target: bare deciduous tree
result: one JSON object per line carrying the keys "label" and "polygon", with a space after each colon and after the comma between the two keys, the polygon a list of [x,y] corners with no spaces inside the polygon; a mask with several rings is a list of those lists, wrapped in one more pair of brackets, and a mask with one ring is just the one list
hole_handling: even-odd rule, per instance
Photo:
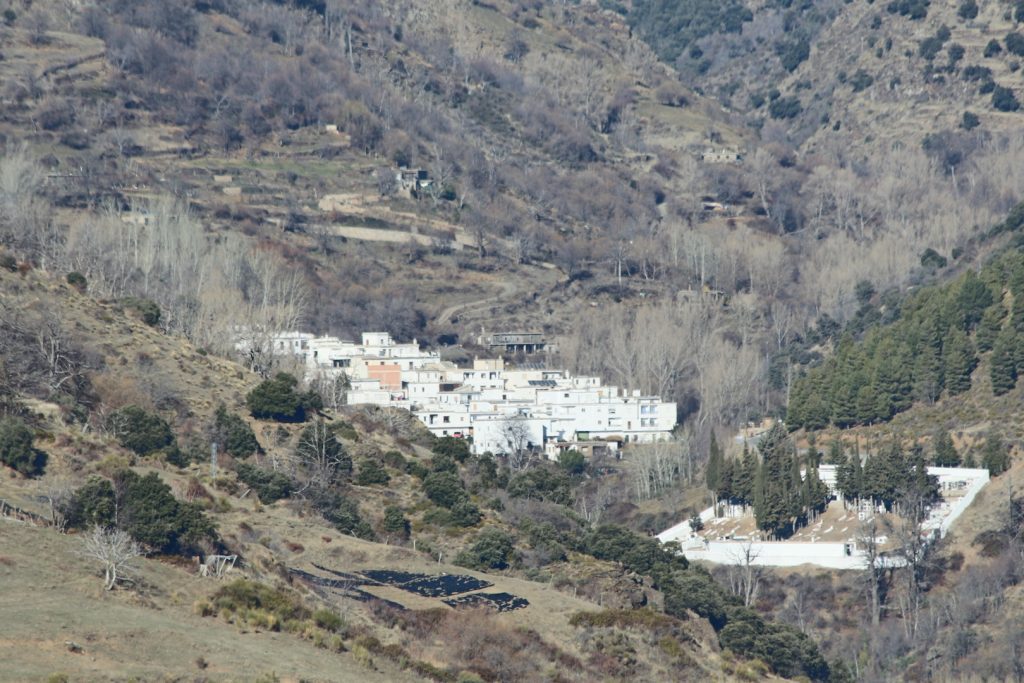
{"label": "bare deciduous tree", "polygon": [[753,604],[757,597],[761,581],[765,573],[765,568],[756,562],[760,554],[753,546],[753,541],[748,541],[734,551],[734,564],[728,566],[728,573],[731,590],[743,601],[744,606],[749,607]]}
{"label": "bare deciduous tree", "polygon": [[134,561],[144,554],[141,547],[126,531],[95,526],[84,539],[84,546],[81,552],[85,557],[98,561],[103,565],[105,577],[104,582],[104,590],[112,590],[117,583],[134,570]]}
{"label": "bare deciduous tree", "polygon": [[522,470],[528,465],[530,457],[528,445],[530,437],[529,425],[526,418],[521,415],[510,416],[503,420],[500,429],[502,438],[506,441],[507,448],[506,455],[509,467],[513,472]]}

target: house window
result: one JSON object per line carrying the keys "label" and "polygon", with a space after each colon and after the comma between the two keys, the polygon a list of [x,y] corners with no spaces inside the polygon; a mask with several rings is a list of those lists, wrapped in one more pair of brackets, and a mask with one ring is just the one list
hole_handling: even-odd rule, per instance
{"label": "house window", "polygon": [[448,423],[450,422],[450,416],[446,415],[444,416],[443,417],[443,423],[447,424]]}

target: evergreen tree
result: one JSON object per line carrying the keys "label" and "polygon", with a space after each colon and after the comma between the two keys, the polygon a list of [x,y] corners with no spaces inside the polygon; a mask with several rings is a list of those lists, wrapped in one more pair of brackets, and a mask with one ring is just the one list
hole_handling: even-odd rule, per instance
{"label": "evergreen tree", "polygon": [[[756,475],[754,496],[755,504],[755,517],[759,528],[774,536],[785,536],[792,530],[793,520],[799,505],[799,490],[794,485],[793,460],[790,443],[782,425],[775,425],[764,437],[759,447],[761,455],[761,464]],[[798,469],[795,478],[799,479]]]}
{"label": "evergreen tree", "polygon": [[705,479],[707,487],[716,496],[721,488],[722,480],[723,457],[715,436],[712,430],[710,441],[709,456],[705,472]]}
{"label": "evergreen tree", "polygon": [[956,395],[971,389],[971,375],[977,364],[977,358],[972,342],[962,330],[954,329],[949,336],[944,347],[944,359],[946,387],[950,395]]}
{"label": "evergreen tree", "polygon": [[975,339],[978,350],[984,352],[992,350],[995,341],[1001,329],[1003,320],[1006,312],[1004,307],[1000,301],[985,310],[975,334]]}
{"label": "evergreen tree", "polygon": [[963,460],[962,466],[966,468],[972,468],[972,469],[977,467],[977,463],[975,459],[973,450],[969,450],[966,454]]}
{"label": "evergreen tree", "polygon": [[875,417],[880,420],[888,420],[895,414],[907,409],[911,405],[913,384],[911,370],[910,355],[905,346],[898,344],[891,339],[881,340],[876,350],[876,362],[874,382],[876,400]]}
{"label": "evergreen tree", "polygon": [[731,458],[723,461],[721,466],[719,480],[719,486],[715,492],[718,500],[732,503],[736,496],[734,485],[736,461]]}
{"label": "evergreen tree", "polygon": [[944,384],[944,367],[942,355],[942,336],[938,333],[936,321],[932,321],[923,331],[914,367],[914,386],[917,397],[930,403],[937,400],[942,391]]}
{"label": "evergreen tree", "polygon": [[756,453],[745,445],[741,462],[736,465],[733,470],[734,475],[733,484],[734,495],[745,505],[753,505],[754,501],[755,480],[759,469],[759,462]]}
{"label": "evergreen tree", "polygon": [[957,302],[959,313],[961,329],[968,331],[973,330],[980,322],[986,309],[993,303],[993,297],[991,289],[972,271],[968,271],[964,276],[957,294]]}
{"label": "evergreen tree", "polygon": [[987,438],[982,451],[981,459],[983,467],[987,468],[992,476],[997,476],[1004,472],[1009,466],[1010,459],[1008,449],[998,434],[990,433]]}
{"label": "evergreen tree", "polygon": [[995,341],[990,360],[990,374],[993,393],[997,396],[1005,394],[1015,387],[1017,379],[1017,371],[1015,359],[1015,353],[1017,345],[1017,334],[1011,329],[1007,329],[1000,332]]}
{"label": "evergreen tree", "polygon": [[876,421],[879,416],[879,397],[874,387],[869,385],[864,385],[859,389],[856,399],[856,416],[858,424],[870,424]]}
{"label": "evergreen tree", "polygon": [[841,465],[845,460],[845,453],[843,443],[837,436],[837,438],[833,438],[829,445],[829,449],[826,458],[826,463],[832,465]]}
{"label": "evergreen tree", "polygon": [[960,457],[954,445],[949,433],[945,431],[939,431],[933,439],[934,455],[934,462],[936,466],[945,467],[956,467],[960,465]]}

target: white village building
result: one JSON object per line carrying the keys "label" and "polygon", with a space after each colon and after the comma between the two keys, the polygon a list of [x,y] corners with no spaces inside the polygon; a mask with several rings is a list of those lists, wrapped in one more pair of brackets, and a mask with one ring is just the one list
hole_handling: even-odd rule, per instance
{"label": "white village building", "polygon": [[346,397],[349,405],[368,404],[409,409],[437,437],[472,438],[472,452],[505,454],[512,450],[543,450],[550,458],[578,443],[593,448],[596,442],[604,442],[610,451],[625,443],[648,443],[669,438],[676,425],[676,403],[602,384],[598,377],[577,377],[564,370],[506,368],[503,359],[475,359],[471,368],[440,360],[438,353],[420,350],[418,343],[397,343],[386,333],[363,333],[360,343],[288,331],[271,337],[273,351],[302,357],[308,379],[345,375],[351,385]]}

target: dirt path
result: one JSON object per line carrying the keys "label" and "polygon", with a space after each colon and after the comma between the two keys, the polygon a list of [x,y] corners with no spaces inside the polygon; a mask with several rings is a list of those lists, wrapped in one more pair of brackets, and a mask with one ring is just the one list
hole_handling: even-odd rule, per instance
{"label": "dirt path", "polygon": [[502,290],[499,294],[489,296],[481,299],[464,302],[450,306],[442,310],[435,320],[437,325],[447,324],[457,313],[475,310],[493,305],[499,302],[503,299],[508,299],[522,292],[513,281],[506,280],[500,283]]}

